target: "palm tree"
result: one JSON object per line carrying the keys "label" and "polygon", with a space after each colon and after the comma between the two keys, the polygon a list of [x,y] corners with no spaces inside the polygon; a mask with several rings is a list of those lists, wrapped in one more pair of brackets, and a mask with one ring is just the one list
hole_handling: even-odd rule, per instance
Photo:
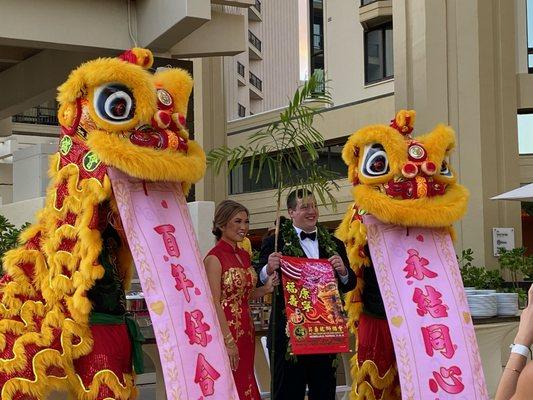
{"label": "palm tree", "polygon": [[[233,148],[225,146],[210,151],[207,156],[208,164],[218,174],[226,164],[228,174],[242,165],[244,161],[249,162],[249,177],[257,183],[267,170],[270,182],[276,191],[276,212],[275,249],[277,253],[279,230],[279,223],[282,195],[287,191],[300,188],[309,190],[317,196],[321,204],[336,207],[336,199],[331,193],[333,188],[338,189],[338,185],[333,181],[337,174],[318,164],[319,154],[318,150],[324,147],[324,137],[313,125],[314,117],[333,103],[331,96],[321,76],[314,74],[295,93],[287,108],[280,115],[279,120],[252,134],[247,139],[246,144]],[[271,393],[273,397],[273,372],[275,348],[273,339],[271,351]],[[272,297],[272,314],[276,308],[276,292]],[[277,332],[274,325],[273,332]]]}

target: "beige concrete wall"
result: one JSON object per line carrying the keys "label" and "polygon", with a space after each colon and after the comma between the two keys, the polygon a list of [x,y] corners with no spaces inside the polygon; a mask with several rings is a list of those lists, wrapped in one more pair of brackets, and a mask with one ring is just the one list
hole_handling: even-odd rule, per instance
{"label": "beige concrete wall", "polygon": [[[220,147],[226,144],[226,120],[225,99],[223,77],[223,61],[221,57],[198,59],[193,61],[194,79],[194,98],[195,138],[204,149],[206,153],[212,149]],[[196,200],[208,200],[217,203],[226,198],[227,190],[227,179],[224,171],[218,175],[209,169],[204,178],[195,185],[196,195]]]}
{"label": "beige concrete wall", "polygon": [[527,46],[528,48],[527,39],[527,27],[526,4],[526,0],[515,0],[515,9],[516,31],[516,57],[517,73],[528,73]]}
{"label": "beige concrete wall", "polygon": [[0,196],[1,200],[0,204],[4,204],[12,202],[13,192],[13,168],[12,164],[8,163],[0,163]]}
{"label": "beige concrete wall", "polygon": [[533,109],[533,75],[526,73],[518,73],[517,76],[517,105],[518,109]]}
{"label": "beige concrete wall", "polygon": [[520,184],[522,185],[526,184],[533,183],[533,155],[521,156],[519,161],[520,165]]}
{"label": "beige concrete wall", "polygon": [[359,1],[331,1],[325,1],[325,14],[324,18],[325,36],[325,67],[330,83],[334,104],[339,105],[384,94],[394,92],[394,79],[365,86],[364,77],[364,31],[359,19]]}
{"label": "beige concrete wall", "polygon": [[36,198],[15,203],[0,205],[0,214],[6,217],[13,224],[18,227],[27,222],[31,222],[32,223],[36,221],[36,216],[37,212],[43,208],[45,204],[45,197],[36,197]]}
{"label": "beige concrete wall", "polygon": [[190,58],[208,56],[228,55],[237,54],[245,51],[247,47],[247,43],[244,36],[245,28],[245,18],[241,15],[232,15],[212,10],[211,19],[179,42],[171,48],[170,52],[174,58],[182,58],[186,57]]}

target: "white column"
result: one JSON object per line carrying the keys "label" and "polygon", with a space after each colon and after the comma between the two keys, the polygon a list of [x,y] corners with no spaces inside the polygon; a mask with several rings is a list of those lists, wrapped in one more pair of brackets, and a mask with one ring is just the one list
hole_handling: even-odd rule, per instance
{"label": "white column", "polygon": [[196,234],[201,257],[205,257],[206,253],[215,245],[215,238],[212,233],[212,229],[215,207],[215,203],[210,201],[197,201],[188,203],[188,207],[194,229]]}

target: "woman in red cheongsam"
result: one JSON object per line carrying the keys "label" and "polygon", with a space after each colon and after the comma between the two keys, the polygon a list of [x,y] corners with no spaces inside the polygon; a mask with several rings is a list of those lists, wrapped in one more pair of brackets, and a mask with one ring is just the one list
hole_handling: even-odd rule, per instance
{"label": "woman in red cheongsam", "polygon": [[208,278],[229,358],[240,400],[261,400],[254,374],[255,334],[248,301],[252,298],[257,298],[273,291],[273,287],[278,284],[277,274],[273,274],[267,283],[260,288],[256,288],[257,276],[252,266],[249,253],[237,245],[245,238],[249,228],[249,211],[239,203],[229,200],[220,203],[215,212],[213,227],[213,233],[217,239],[217,243],[210,251],[204,261]]}

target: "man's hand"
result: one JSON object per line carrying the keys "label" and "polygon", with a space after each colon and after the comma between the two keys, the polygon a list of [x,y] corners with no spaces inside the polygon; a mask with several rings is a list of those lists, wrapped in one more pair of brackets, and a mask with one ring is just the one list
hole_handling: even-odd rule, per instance
{"label": "man's hand", "polygon": [[278,252],[276,253],[271,253],[268,258],[267,268],[266,269],[267,275],[272,275],[280,266],[280,261],[282,254]]}
{"label": "man's hand", "polygon": [[331,256],[328,260],[339,275],[340,276],[346,276],[348,273],[347,269],[343,262],[342,258],[338,255]]}

